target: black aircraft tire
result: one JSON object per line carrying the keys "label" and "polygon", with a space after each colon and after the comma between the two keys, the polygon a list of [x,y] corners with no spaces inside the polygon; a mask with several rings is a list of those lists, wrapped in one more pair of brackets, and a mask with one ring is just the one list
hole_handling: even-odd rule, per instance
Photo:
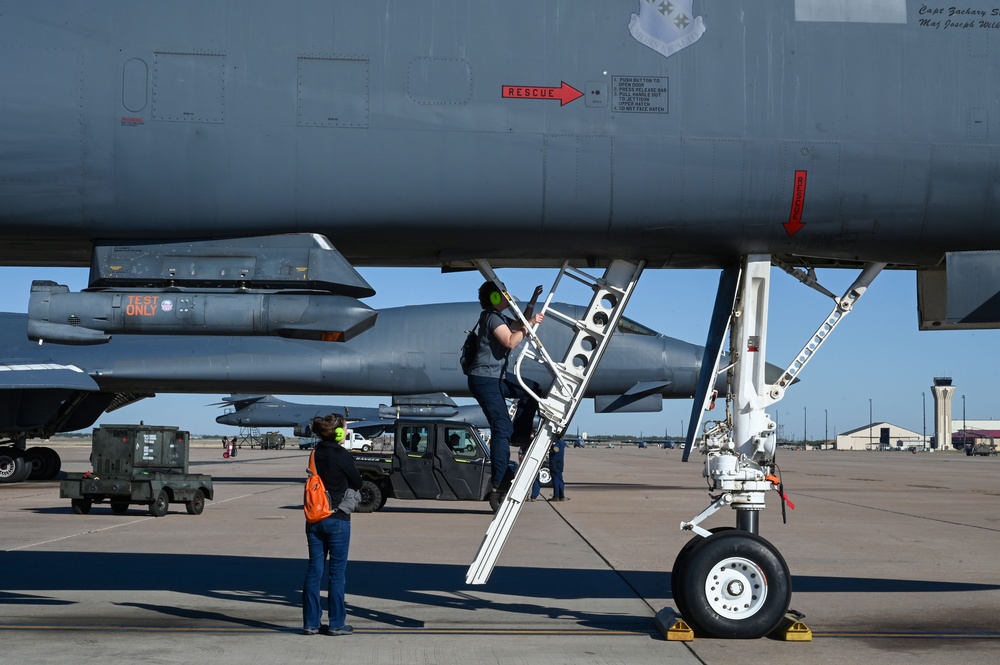
{"label": "black aircraft tire", "polygon": [[196,491],[192,500],[186,503],[186,509],[188,514],[193,515],[201,515],[204,511],[206,499],[204,491],[200,488],[196,490]]}
{"label": "black aircraft tire", "polygon": [[71,499],[71,506],[72,510],[75,514],[82,515],[89,514],[92,506],[92,501],[89,499]]}
{"label": "black aircraft tire", "polygon": [[128,501],[112,500],[110,503],[111,512],[117,515],[122,515],[126,514],[128,510],[130,505]]}
{"label": "black aircraft tire", "polygon": [[45,475],[40,479],[45,480],[50,480],[55,478],[61,470],[61,458],[57,451],[48,447],[39,447],[38,450],[40,450],[47,461],[47,469]]}
{"label": "black aircraft tire", "polygon": [[28,479],[33,480],[38,480],[42,479],[47,470],[47,460],[39,448],[33,447],[27,448],[24,452],[24,458],[29,467]]}
{"label": "black aircraft tire", "polygon": [[543,487],[550,488],[553,484],[553,480],[551,470],[548,465],[544,465],[540,468],[538,476],[539,484]]}
{"label": "black aircraft tire", "polygon": [[0,447],[0,484],[5,483],[16,483],[21,482],[27,479],[32,469],[32,465],[25,457],[22,451],[10,446]]}
{"label": "black aircraft tire", "polygon": [[371,480],[367,479],[363,479],[361,490],[360,489],[361,498],[354,512],[361,513],[371,513],[381,508],[384,504],[382,488],[378,484]]}
{"label": "black aircraft tire", "polygon": [[156,499],[149,504],[149,511],[152,516],[157,517],[161,517],[166,515],[169,509],[169,495],[165,489],[161,489]]}
{"label": "black aircraft tire", "polygon": [[58,474],[61,469],[61,459],[56,451],[47,447],[29,447],[24,452],[25,459],[31,466],[28,477],[31,480],[51,480]]}
{"label": "black aircraft tire", "polygon": [[711,637],[734,639],[759,639],[774,630],[787,612],[791,597],[791,578],[786,563],[776,548],[760,536],[742,530],[727,530],[708,537],[689,554],[680,583],[686,609],[685,618],[696,634]]}
{"label": "black aircraft tire", "polygon": [[[681,582],[685,575],[685,567],[693,550],[704,541],[705,537],[696,535],[685,544],[676,556],[671,573],[671,587],[672,597],[680,615],[686,619],[688,614]],[[733,527],[717,527],[710,529],[712,534],[735,529]]]}

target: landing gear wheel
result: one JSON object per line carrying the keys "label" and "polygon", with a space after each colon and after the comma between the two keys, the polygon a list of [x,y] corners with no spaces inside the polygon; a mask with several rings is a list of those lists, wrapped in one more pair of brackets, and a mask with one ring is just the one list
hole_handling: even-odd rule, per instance
{"label": "landing gear wheel", "polygon": [[539,484],[542,486],[547,488],[552,486],[552,476],[550,468],[546,465],[543,465],[540,469],[538,475]]}
{"label": "landing gear wheel", "polygon": [[727,530],[712,535],[694,548],[684,566],[684,576],[680,581],[686,619],[696,633],[713,637],[737,639],[755,639],[765,636],[777,627],[788,609],[791,596],[791,578],[786,563],[774,546],[760,536],[740,530]]}
{"label": "landing gear wheel", "polygon": [[186,504],[187,513],[191,515],[200,515],[204,511],[206,498],[203,490],[199,488],[195,493],[193,499]]}
{"label": "landing gear wheel", "polygon": [[24,455],[26,462],[30,464],[31,468],[29,471],[28,479],[35,480],[51,480],[58,474],[61,468],[61,461],[59,455],[53,449],[45,447],[32,447],[25,450]]}
{"label": "landing gear wheel", "polygon": [[373,481],[364,478],[360,491],[361,499],[354,512],[361,513],[371,513],[381,508],[384,503],[383,492],[381,487]]}
{"label": "landing gear wheel", "polygon": [[114,500],[110,502],[110,506],[112,513],[118,515],[122,515],[126,514],[130,505],[128,501],[118,501]]}
{"label": "landing gear wheel", "polygon": [[89,499],[71,499],[71,507],[74,513],[80,515],[84,515],[90,512],[92,505],[92,501]]}
{"label": "landing gear wheel", "polygon": [[[693,550],[705,541],[705,537],[696,535],[685,544],[676,556],[671,575],[671,587],[672,597],[680,615],[686,619],[688,614],[681,582],[685,575],[685,567]],[[714,534],[734,530],[734,527],[722,526],[708,530]]]}
{"label": "landing gear wheel", "polygon": [[167,514],[169,507],[169,495],[165,489],[161,489],[156,499],[149,504],[149,511],[152,516],[157,517],[161,517]]}
{"label": "landing gear wheel", "polygon": [[27,479],[32,469],[31,463],[26,459],[22,451],[10,446],[0,447],[0,483],[17,483]]}

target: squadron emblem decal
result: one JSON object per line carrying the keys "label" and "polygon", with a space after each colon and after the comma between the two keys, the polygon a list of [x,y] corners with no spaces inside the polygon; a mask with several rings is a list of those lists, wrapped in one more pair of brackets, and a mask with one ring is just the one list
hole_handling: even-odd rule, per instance
{"label": "squadron emblem decal", "polygon": [[631,34],[637,41],[667,57],[698,41],[706,30],[701,16],[694,17],[692,11],[693,0],[639,0],[639,15],[633,14],[628,28]]}

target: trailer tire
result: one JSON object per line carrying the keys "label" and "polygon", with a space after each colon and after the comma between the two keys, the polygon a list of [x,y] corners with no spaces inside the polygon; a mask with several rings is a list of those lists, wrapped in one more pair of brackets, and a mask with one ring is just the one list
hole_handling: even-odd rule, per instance
{"label": "trailer tire", "polygon": [[92,505],[92,501],[89,499],[71,499],[71,506],[72,510],[75,514],[84,515],[90,512]]}
{"label": "trailer tire", "polygon": [[381,508],[384,503],[383,498],[384,494],[381,487],[374,481],[367,479],[363,479],[361,490],[361,499],[354,512],[363,513],[371,513]]}
{"label": "trailer tire", "polygon": [[169,495],[166,489],[161,489],[155,500],[149,504],[149,511],[152,516],[157,517],[161,517],[167,514],[169,507]]}
{"label": "trailer tire", "polygon": [[126,514],[129,508],[129,501],[125,500],[112,500],[110,503],[111,512],[117,515],[122,515]]}
{"label": "trailer tire", "polygon": [[196,491],[192,500],[186,503],[187,513],[191,515],[200,515],[204,512],[206,498],[203,490],[199,487]]}

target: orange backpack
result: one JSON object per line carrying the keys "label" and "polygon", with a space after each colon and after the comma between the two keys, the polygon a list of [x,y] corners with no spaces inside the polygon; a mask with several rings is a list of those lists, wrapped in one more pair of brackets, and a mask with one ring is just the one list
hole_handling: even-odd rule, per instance
{"label": "orange backpack", "polygon": [[310,455],[304,492],[304,503],[303,507],[307,523],[316,523],[332,515],[334,511],[331,506],[331,498],[316,470],[314,459],[315,449]]}

